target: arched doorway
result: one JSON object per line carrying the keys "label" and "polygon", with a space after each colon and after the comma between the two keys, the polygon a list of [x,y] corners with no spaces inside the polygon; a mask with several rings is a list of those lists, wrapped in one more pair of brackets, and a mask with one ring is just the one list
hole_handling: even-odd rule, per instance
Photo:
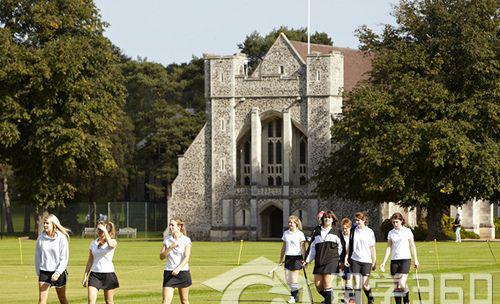
{"label": "arched doorway", "polygon": [[260,216],[261,230],[261,238],[281,238],[283,233],[283,211],[274,205],[270,205],[265,209],[261,212]]}

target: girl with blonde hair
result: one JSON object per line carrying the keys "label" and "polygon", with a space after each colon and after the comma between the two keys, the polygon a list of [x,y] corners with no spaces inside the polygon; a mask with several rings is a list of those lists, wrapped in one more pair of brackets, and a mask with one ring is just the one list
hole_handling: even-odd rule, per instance
{"label": "girl with blonde hair", "polygon": [[187,235],[185,224],[181,219],[171,219],[168,227],[164,234],[168,232],[164,239],[162,248],[160,252],[160,260],[167,258],[167,263],[164,270],[163,278],[162,303],[165,304],[171,304],[173,297],[175,288],[178,288],[180,300],[181,304],[188,304],[189,287],[192,285],[191,277],[188,263],[190,258],[191,250],[191,239]]}
{"label": "girl with blonde hair", "polygon": [[115,289],[119,288],[119,283],[115,271],[113,260],[115,250],[117,246],[117,242],[115,238],[115,227],[113,223],[101,221],[97,226],[98,238],[90,242],[89,253],[82,284],[86,288],[88,284],[88,304],[96,304],[98,292],[101,288],[104,292],[104,296],[106,304],[114,304],[114,295]]}
{"label": "girl with blonde hair", "polygon": [[282,237],[283,243],[280,253],[279,264],[282,265],[284,258],[285,278],[288,286],[289,286],[291,295],[287,303],[295,303],[299,302],[299,290],[298,279],[300,271],[302,268],[303,257],[306,251],[305,244],[306,240],[302,228],[301,220],[296,216],[293,215],[289,217],[288,222],[289,229],[285,231]]}
{"label": "girl with blonde hair", "polygon": [[39,286],[39,304],[46,304],[50,287],[54,285],[60,304],[68,304],[66,296],[67,268],[69,256],[69,234],[70,230],[62,226],[58,218],[52,214],[48,214],[43,221],[43,231],[40,235],[37,240],[35,252],[35,270],[38,278]]}

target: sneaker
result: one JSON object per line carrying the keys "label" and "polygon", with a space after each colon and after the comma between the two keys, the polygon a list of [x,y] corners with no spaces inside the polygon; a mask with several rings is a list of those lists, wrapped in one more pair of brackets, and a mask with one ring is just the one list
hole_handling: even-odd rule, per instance
{"label": "sneaker", "polygon": [[291,295],[288,301],[288,303],[296,303],[295,298],[292,296]]}

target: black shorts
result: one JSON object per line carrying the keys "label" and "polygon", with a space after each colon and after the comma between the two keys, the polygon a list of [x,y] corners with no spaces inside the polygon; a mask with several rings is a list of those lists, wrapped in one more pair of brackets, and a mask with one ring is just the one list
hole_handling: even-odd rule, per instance
{"label": "black shorts", "polygon": [[48,271],[40,270],[39,278],[39,282],[42,283],[46,283],[51,285],[49,286],[55,286],[53,287],[59,288],[65,286],[67,282],[67,278],[68,274],[66,270],[59,276],[58,280],[54,281],[51,280],[52,275],[56,272],[54,271]]}
{"label": "black shorts", "polygon": [[393,276],[396,274],[408,274],[410,269],[411,261],[411,259],[402,259],[400,260],[391,260],[390,271]]}
{"label": "black shorts", "polygon": [[338,274],[339,270],[340,270],[339,263],[337,259],[335,259],[330,263],[322,265],[317,265],[316,262],[313,270],[313,274]]}
{"label": "black shorts", "polygon": [[163,276],[163,287],[181,288],[185,288],[191,286],[192,282],[191,278],[190,271],[181,271],[175,276],[172,275],[172,271],[166,271],[165,269]]}
{"label": "black shorts", "polygon": [[370,276],[371,272],[371,263],[365,263],[354,260],[350,260],[350,269],[352,274],[360,274],[363,276]]}
{"label": "black shorts", "polygon": [[285,258],[284,268],[290,270],[298,270],[302,269],[302,262],[303,258],[301,255],[293,256],[286,255]]}
{"label": "black shorts", "polygon": [[119,288],[119,283],[116,275],[114,272],[110,273],[109,273],[90,272],[89,278],[88,281],[88,286],[90,286],[94,287],[99,290],[110,290],[114,289]]}

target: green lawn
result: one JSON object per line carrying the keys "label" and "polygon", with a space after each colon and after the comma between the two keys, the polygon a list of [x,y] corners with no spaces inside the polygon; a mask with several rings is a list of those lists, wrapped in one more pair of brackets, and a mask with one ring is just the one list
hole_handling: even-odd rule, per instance
{"label": "green lawn", "polygon": [[[453,242],[437,243],[439,259],[439,272],[434,242],[416,244],[422,265],[419,275],[423,278],[429,275],[435,275],[434,284],[434,303],[440,303],[440,293],[443,289],[441,281],[443,273],[463,274],[464,280],[448,281],[447,287],[464,287],[464,303],[471,303],[469,296],[471,274],[491,274],[493,286],[493,303],[500,303],[500,242],[490,243],[492,250],[498,259],[496,264],[486,242],[466,242],[458,244]],[[161,245],[161,240],[120,240],[115,256],[115,265],[121,288],[116,292],[115,303],[161,303],[161,286],[164,263],[158,259],[158,255]],[[22,266],[19,251],[19,243],[17,239],[0,240],[0,291],[2,303],[37,303],[37,280],[33,267],[34,241],[26,240],[22,241],[23,262]],[[194,283],[190,292],[190,303],[217,303],[221,301],[222,293],[203,285],[203,282],[236,268],[240,242],[194,242],[190,264]],[[273,279],[265,273],[271,267],[265,261],[261,264],[235,270],[235,274],[255,273],[244,278],[253,285],[245,288],[240,298],[240,303],[285,303],[286,295],[279,293],[287,292],[279,281],[280,273]],[[69,279],[67,293],[70,303],[86,303],[86,290],[80,285],[88,253],[89,239],[71,238],[70,245]],[[277,242],[244,242],[241,265],[260,257],[264,257],[273,261],[277,260],[281,244]],[[476,285],[476,298],[486,298],[485,282],[481,282]],[[383,257],[385,244],[378,242],[377,247],[379,262]],[[58,303],[55,292],[51,291],[48,303]],[[316,302],[321,299],[313,289],[313,293]],[[418,303],[416,294],[412,294],[413,299],[412,303]],[[422,288],[429,284],[421,279]],[[374,290],[381,292],[389,289],[379,288]],[[103,303],[102,291],[98,302]],[[376,303],[383,303],[382,298],[378,298]],[[373,277],[381,276],[377,270]],[[411,279],[410,284],[415,287],[415,281]],[[423,294],[424,300],[428,299],[428,294]],[[173,303],[179,303],[177,295]],[[377,286],[389,286],[381,283]],[[454,294],[447,297],[453,299]],[[224,278],[231,278],[228,274]]]}

